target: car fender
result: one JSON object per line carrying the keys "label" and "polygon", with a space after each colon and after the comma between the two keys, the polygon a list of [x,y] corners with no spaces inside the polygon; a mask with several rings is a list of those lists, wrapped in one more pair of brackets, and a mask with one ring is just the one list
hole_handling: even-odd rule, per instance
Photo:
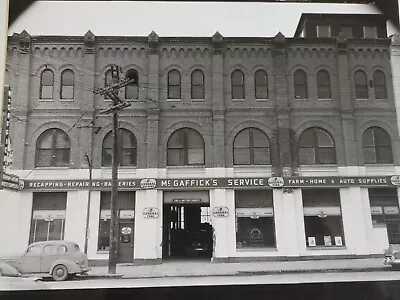
{"label": "car fender", "polygon": [[67,267],[68,271],[69,274],[80,273],[81,271],[77,264],[74,263],[68,260],[65,260],[61,259],[53,262],[50,268],[49,273],[50,274],[52,274],[52,272],[55,266],[58,265],[64,265]]}

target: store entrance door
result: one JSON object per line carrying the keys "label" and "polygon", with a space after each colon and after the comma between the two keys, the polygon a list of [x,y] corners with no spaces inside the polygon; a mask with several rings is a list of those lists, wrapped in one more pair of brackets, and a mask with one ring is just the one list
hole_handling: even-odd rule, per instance
{"label": "store entrance door", "polygon": [[134,226],[133,222],[128,222],[130,223],[120,223],[119,226],[119,232],[118,255],[118,262],[121,263],[132,263],[133,261],[134,241],[133,237],[134,231]]}

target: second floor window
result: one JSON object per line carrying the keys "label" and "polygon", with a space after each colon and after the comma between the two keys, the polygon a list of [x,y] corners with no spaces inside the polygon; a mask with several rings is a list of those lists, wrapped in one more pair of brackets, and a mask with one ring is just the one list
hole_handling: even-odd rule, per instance
{"label": "second floor window", "polygon": [[376,39],[377,37],[377,27],[369,26],[364,26],[363,29],[364,38],[372,39]]}
{"label": "second floor window", "polygon": [[331,92],[330,81],[330,77],[329,73],[325,70],[320,70],[317,74],[318,97],[318,99],[331,99]]}
{"label": "second floor window", "polygon": [[204,99],[204,75],[202,71],[200,70],[194,70],[191,75],[191,98],[194,99]]}
{"label": "second floor window", "polygon": [[53,97],[54,77],[54,76],[53,72],[49,69],[45,69],[41,74],[40,89],[40,99],[52,99]]}
{"label": "second floor window", "polygon": [[61,89],[60,94],[61,92],[60,98],[63,99],[73,99],[74,97],[74,73],[72,70],[68,69],[62,72],[61,77]]}
{"label": "second floor window", "polygon": [[268,137],[260,130],[256,128],[246,128],[238,133],[235,138],[233,147],[234,165],[264,165],[270,163],[270,149]]}
{"label": "second floor window", "polygon": [[168,72],[168,99],[181,99],[181,76],[179,71],[177,70],[172,70]]}
{"label": "second floor window", "polygon": [[197,165],[204,165],[205,161],[205,150],[204,141],[201,135],[196,131],[192,129],[188,128],[183,128],[174,132],[169,138],[167,146],[168,150],[167,155],[167,165],[170,166]]}
{"label": "second floor window", "polygon": [[294,74],[294,90],[295,98],[298,99],[307,99],[308,97],[307,80],[307,76],[305,71],[303,70],[296,70]]}
{"label": "second floor window", "polygon": [[[113,83],[112,72],[113,71],[109,70],[105,73],[105,84],[104,86],[106,87]],[[104,99],[111,99],[106,95],[108,94],[104,94]]]}
{"label": "second floor window", "polygon": [[132,82],[125,86],[125,98],[128,99],[138,99],[139,93],[139,81],[138,74],[136,70],[131,69],[127,71],[125,75],[126,78],[132,80]]}
{"label": "second floor window", "polygon": [[376,99],[387,99],[386,82],[385,78],[385,74],[382,71],[378,70],[373,73],[373,80],[375,96]]}
{"label": "second floor window", "polygon": [[359,70],[355,72],[354,77],[355,85],[355,89],[356,99],[368,99],[368,90],[367,77],[364,71],[360,70]]}
{"label": "second floor window", "polygon": [[232,99],[245,99],[245,90],[244,73],[240,70],[234,70],[231,75],[231,79]]}
{"label": "second floor window", "polygon": [[331,37],[331,33],[330,26],[328,25],[318,25],[317,28],[317,37],[322,38],[324,38]]}
{"label": "second floor window", "polygon": [[268,97],[268,82],[267,73],[263,70],[257,70],[255,74],[255,98],[258,99],[267,99]]}
{"label": "second floor window", "polygon": [[383,129],[379,127],[370,127],[365,131],[363,135],[362,140],[364,159],[364,163],[369,164],[389,164],[393,163],[392,149],[391,145],[391,141],[389,136],[387,132]]}
{"label": "second floor window", "polygon": [[40,167],[63,167],[69,165],[70,157],[70,141],[68,135],[63,131],[59,129],[54,128],[44,131],[39,137],[37,141],[36,148],[36,159],[35,166]]}
{"label": "second floor window", "polygon": [[304,131],[301,135],[299,139],[299,158],[300,164],[336,164],[336,156],[334,143],[332,137],[324,130],[316,127],[312,127]]}
{"label": "second floor window", "polygon": [[[120,128],[118,131],[118,146],[119,152],[118,158],[120,166],[136,166],[137,158],[137,142],[135,137],[133,133],[128,130]],[[112,163],[113,143],[113,134],[111,130],[105,137],[103,141],[102,154],[102,166],[110,167]]]}

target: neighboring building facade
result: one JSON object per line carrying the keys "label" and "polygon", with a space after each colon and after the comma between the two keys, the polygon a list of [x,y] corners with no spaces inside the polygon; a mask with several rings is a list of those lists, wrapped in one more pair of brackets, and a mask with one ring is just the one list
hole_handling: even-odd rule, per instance
{"label": "neighboring building facade", "polygon": [[[90,195],[88,253],[90,260],[106,261],[108,253],[112,140],[110,115],[99,115],[100,110],[110,106],[111,100],[94,94],[92,90],[110,83],[109,66],[116,64],[138,80],[120,91],[120,97],[133,105],[120,112],[119,120],[121,148],[119,175],[119,262],[159,262],[168,257],[191,256],[181,244],[192,235],[201,234],[212,247],[212,261],[337,256],[365,256],[382,253],[389,243],[400,244],[399,190],[400,178],[400,142],[394,97],[390,59],[390,39],[380,34],[387,31],[379,16],[369,16],[347,25],[357,32],[364,19],[368,20],[365,36],[333,35],[330,28],[317,22],[319,16],[305,15],[299,23],[320,25],[318,38],[307,31],[300,37],[301,30],[291,39],[279,33],[273,38],[226,38],[217,33],[209,38],[162,38],[153,32],[147,37],[98,37],[89,32],[82,37],[62,36],[31,36],[25,31],[9,38],[8,77],[13,96],[11,137],[14,150],[12,172],[24,179],[24,187],[20,192],[0,190],[0,226],[10,230],[0,232],[3,247],[0,254],[22,250],[29,242],[46,239],[69,239],[84,246],[89,192],[89,171],[85,155],[92,158],[93,180]],[[331,17],[330,25],[343,24],[342,16]]]}

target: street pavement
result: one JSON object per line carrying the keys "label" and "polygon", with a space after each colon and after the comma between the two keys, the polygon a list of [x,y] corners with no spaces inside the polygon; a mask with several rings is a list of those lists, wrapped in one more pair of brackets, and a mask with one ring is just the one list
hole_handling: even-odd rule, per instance
{"label": "street pavement", "polygon": [[311,273],[334,272],[355,272],[388,271],[392,268],[383,264],[383,258],[359,258],[357,259],[309,260],[305,261],[266,261],[231,263],[214,263],[207,260],[200,259],[188,260],[177,260],[165,261],[161,264],[136,266],[131,264],[118,264],[116,274],[114,275],[108,274],[108,266],[102,266],[92,267],[88,277],[148,278],[181,277],[220,276],[247,276],[289,273]]}

